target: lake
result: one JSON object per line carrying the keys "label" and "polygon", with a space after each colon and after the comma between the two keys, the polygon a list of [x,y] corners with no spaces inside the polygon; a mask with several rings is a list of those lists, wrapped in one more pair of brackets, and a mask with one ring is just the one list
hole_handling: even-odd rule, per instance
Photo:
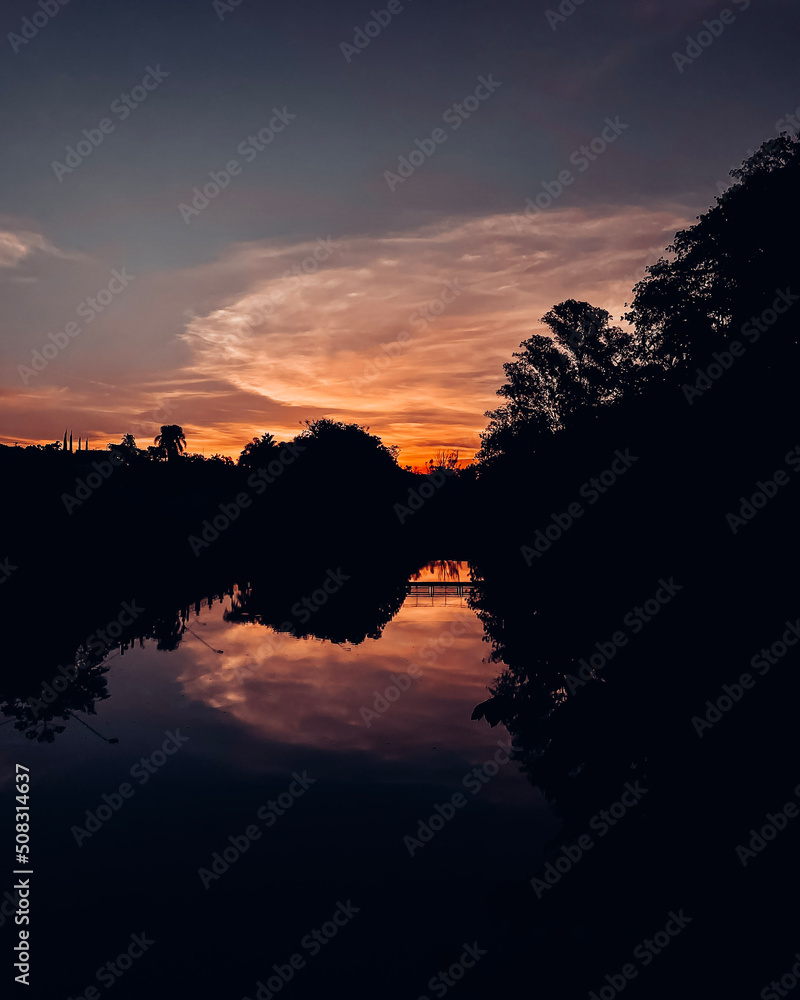
{"label": "lake", "polygon": [[[403,589],[404,598],[375,637],[336,642],[273,627],[250,608],[251,590],[243,583],[175,618],[168,642],[147,638],[104,658],[106,692],[92,714],[75,709],[52,742],[26,740],[8,724],[0,728],[4,759],[27,766],[31,773],[32,943],[37,987],[50,998],[99,997],[112,987],[115,997],[406,997],[442,996],[458,982],[459,996],[486,996],[511,950],[525,947],[524,934],[509,917],[507,904],[542,864],[542,845],[559,830],[556,815],[513,760],[509,731],[470,718],[499,672],[472,604],[471,573],[466,562],[423,565]],[[342,608],[347,584],[333,572],[294,607],[294,617],[311,627],[331,591]],[[9,948],[14,927],[5,915],[0,933]]]}

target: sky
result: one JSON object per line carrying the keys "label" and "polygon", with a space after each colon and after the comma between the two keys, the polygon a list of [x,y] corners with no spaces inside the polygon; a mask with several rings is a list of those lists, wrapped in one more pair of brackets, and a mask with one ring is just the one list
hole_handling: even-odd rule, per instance
{"label": "sky", "polygon": [[319,417],[358,422],[400,449],[400,463],[418,465],[442,448],[472,458],[504,377],[503,366],[552,305],[566,298],[586,300],[620,318],[633,286],[673,237],[711,204],[734,168],[800,108],[796,54],[800,9],[793,0],[582,0],[459,0],[404,0],[276,5],[259,0],[66,0],[6,0],[0,13],[0,119],[4,141],[0,150],[0,443],[44,443],[62,438],[66,426],[98,448],[131,432],[146,447],[164,422],[183,425],[189,451],[235,455],[263,430],[285,440]]}

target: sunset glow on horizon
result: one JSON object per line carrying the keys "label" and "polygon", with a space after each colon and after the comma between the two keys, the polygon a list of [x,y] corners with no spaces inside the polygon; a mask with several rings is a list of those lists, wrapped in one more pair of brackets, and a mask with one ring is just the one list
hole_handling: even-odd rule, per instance
{"label": "sunset glow on horizon", "polygon": [[[555,209],[534,220],[505,215],[453,220],[404,233],[301,242],[260,241],[237,245],[213,263],[168,274],[136,274],[105,311],[79,333],[38,373],[27,358],[18,364],[17,382],[2,393],[4,444],[46,443],[60,439],[66,425],[97,449],[132,432],[141,447],[151,443],[161,423],[181,423],[189,452],[220,453],[236,458],[246,442],[264,430],[286,440],[300,432],[305,421],[324,417],[362,424],[400,450],[399,463],[420,466],[439,450],[458,450],[462,464],[471,460],[504,376],[502,367],[523,340],[541,329],[540,318],[556,302],[568,297],[584,298],[620,317],[633,285],[685,220],[674,206],[657,209]],[[7,230],[1,243],[8,250],[1,266],[26,297],[38,294],[38,269],[61,270],[87,288],[103,268],[99,261],[64,254],[42,237]],[[137,372],[125,368],[115,350],[110,357],[93,357],[96,338],[109,337],[124,349],[157,309],[174,318],[171,378],[139,361]],[[40,353],[49,340],[40,335]]]}

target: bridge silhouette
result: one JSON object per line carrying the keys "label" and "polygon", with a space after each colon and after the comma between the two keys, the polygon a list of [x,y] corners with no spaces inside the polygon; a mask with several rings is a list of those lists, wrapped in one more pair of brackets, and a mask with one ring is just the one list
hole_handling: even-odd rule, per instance
{"label": "bridge silhouette", "polygon": [[409,581],[407,585],[408,596],[404,606],[413,607],[452,606],[464,606],[464,598],[477,584],[470,581],[451,581],[447,582],[431,581],[422,582],[414,581]]}

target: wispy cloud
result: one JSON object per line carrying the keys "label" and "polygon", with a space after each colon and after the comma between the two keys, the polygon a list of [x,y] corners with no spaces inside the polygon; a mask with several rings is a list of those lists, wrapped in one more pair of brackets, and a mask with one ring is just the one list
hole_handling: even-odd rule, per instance
{"label": "wispy cloud", "polygon": [[[129,300],[100,318],[38,382],[7,389],[0,401],[5,441],[50,440],[62,432],[65,421],[97,441],[114,440],[134,426],[157,423],[169,400],[170,421],[184,425],[191,449],[237,454],[247,439],[263,429],[287,438],[298,432],[303,420],[324,416],[360,422],[401,448],[401,462],[418,465],[439,447],[460,448],[463,457],[472,457],[504,376],[502,367],[521,342],[540,328],[539,319],[556,302],[568,297],[587,299],[619,316],[654,247],[663,248],[686,220],[678,206],[552,209],[521,228],[509,214],[454,219],[402,232],[334,237],[327,258],[313,262],[316,240],[271,240],[232,245],[218,260],[173,272],[142,273]],[[39,343],[43,328],[29,328],[34,305],[55,329],[60,319],[65,284],[61,275],[56,283],[62,302],[42,302],[45,290],[19,291],[17,343]],[[92,289],[98,261],[81,263],[80,281]],[[49,246],[47,239],[25,241],[15,232],[23,246]],[[448,282],[459,294],[441,296]]]}
{"label": "wispy cloud", "polygon": [[[15,268],[24,260],[38,251],[61,259],[79,259],[81,255],[73,252],[65,252],[60,250],[51,242],[39,233],[21,230],[21,231],[4,230],[0,229],[0,268]],[[37,280],[31,276],[28,280]]]}
{"label": "wispy cloud", "polygon": [[[290,261],[300,258],[306,247],[286,247],[284,254],[263,259],[263,275],[245,293],[191,321],[181,336],[192,352],[191,371],[226,381],[234,388],[275,402],[322,410],[335,418],[361,420],[411,453],[442,446],[476,449],[484,411],[494,404],[494,392],[503,380],[502,366],[521,342],[539,327],[539,319],[554,302],[566,297],[586,298],[619,315],[652,246],[663,247],[684,220],[675,210],[630,209],[591,212],[575,209],[550,212],[519,234],[510,215],[499,215],[450,222],[378,238],[344,238],[325,267],[297,282],[282,276]],[[424,308],[438,297],[446,282],[455,282],[461,294],[437,315]],[[250,257],[264,252],[256,246],[239,248],[244,270]]]}

